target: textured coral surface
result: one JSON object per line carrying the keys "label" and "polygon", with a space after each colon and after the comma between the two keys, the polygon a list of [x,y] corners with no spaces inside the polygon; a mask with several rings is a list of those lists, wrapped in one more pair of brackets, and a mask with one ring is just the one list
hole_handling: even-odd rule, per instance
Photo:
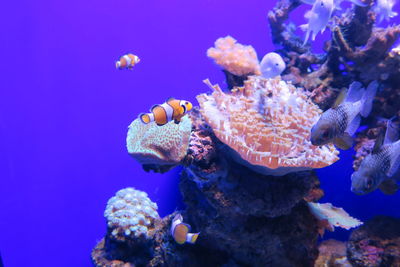
{"label": "textured coral surface", "polygon": [[269,173],[277,175],[282,175],[290,172],[325,167],[338,160],[338,151],[331,145],[318,147],[312,145],[309,139],[310,131],[321,111],[318,107],[309,100],[303,90],[279,79],[267,79],[257,76],[250,76],[243,88],[238,88],[232,93],[225,93],[217,86],[213,87],[214,91],[211,95],[203,94],[197,96],[201,108],[201,112],[207,122],[212,128],[216,136],[223,142],[233,149],[246,161],[263,173]]}
{"label": "textured coral surface", "polygon": [[400,219],[384,216],[376,216],[362,226],[352,232],[347,247],[347,255],[349,260],[354,267],[381,267],[394,266],[392,267],[400,266]]}
{"label": "textured coral surface", "polygon": [[151,238],[151,231],[154,226],[154,221],[159,218],[157,211],[157,204],[153,202],[148,198],[146,193],[142,191],[136,190],[133,188],[127,188],[118,191],[115,196],[108,201],[104,214],[107,220],[108,230],[111,234],[111,238],[118,240],[132,239],[134,237],[138,237]]}
{"label": "textured coral surface", "polygon": [[178,125],[173,122],[170,122],[162,127],[158,126],[154,123],[144,124],[138,119],[134,120],[129,126],[126,143],[129,154],[139,162],[145,165],[174,165],[179,164],[186,154],[191,130],[191,121],[186,115]]}
{"label": "textured coral surface", "polygon": [[219,65],[225,70],[235,75],[240,76],[255,74],[259,75],[261,73],[257,56],[256,52],[252,46],[239,44],[235,39],[229,36],[223,38],[219,38],[215,43],[215,47],[209,48],[207,52],[208,57],[212,58]]}
{"label": "textured coral surface", "polygon": [[322,242],[318,247],[319,253],[318,257],[315,263],[314,267],[351,267],[351,266],[347,259],[346,254],[346,243],[331,239]]}

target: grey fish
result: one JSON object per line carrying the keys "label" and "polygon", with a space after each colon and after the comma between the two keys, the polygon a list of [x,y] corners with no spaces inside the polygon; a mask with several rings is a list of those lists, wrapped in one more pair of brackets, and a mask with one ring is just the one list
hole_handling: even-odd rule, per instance
{"label": "grey fish", "polygon": [[390,120],[387,125],[384,141],[381,135],[376,141],[372,153],[365,157],[357,171],[352,174],[351,179],[351,191],[357,194],[361,195],[369,193],[373,191],[379,187],[384,194],[394,194],[398,188],[395,178],[398,179],[400,160],[400,142],[398,132],[398,127]]}
{"label": "grey fish", "polygon": [[342,91],[335,103],[334,106],[323,113],[316,124],[311,128],[311,144],[318,146],[333,143],[338,147],[342,149],[347,149],[351,147],[353,142],[352,136],[356,131],[360,125],[361,117],[367,117],[371,111],[372,103],[378,87],[378,83],[374,81],[369,84],[366,91],[359,82],[353,82],[350,86],[348,91]]}

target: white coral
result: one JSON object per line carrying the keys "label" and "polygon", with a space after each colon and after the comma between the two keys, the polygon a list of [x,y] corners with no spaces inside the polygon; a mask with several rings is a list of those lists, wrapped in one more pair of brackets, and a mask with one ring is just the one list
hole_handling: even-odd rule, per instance
{"label": "white coral", "polygon": [[157,211],[157,204],[151,201],[148,197],[146,193],[132,188],[128,188],[120,190],[116,194],[116,196],[112,197],[108,202],[104,215],[107,219],[108,225],[111,230],[111,234],[116,238],[124,236],[127,237],[136,237],[143,236],[148,237],[150,227],[154,224],[154,220],[159,218]]}

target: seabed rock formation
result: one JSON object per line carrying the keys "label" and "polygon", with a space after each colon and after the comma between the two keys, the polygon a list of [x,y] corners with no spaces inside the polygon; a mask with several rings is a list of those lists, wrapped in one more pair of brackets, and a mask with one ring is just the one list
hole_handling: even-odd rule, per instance
{"label": "seabed rock formation", "polygon": [[[400,25],[379,29],[375,23],[375,14],[371,8],[375,1],[366,0],[367,7],[354,6],[346,11],[335,13],[331,30],[332,38],[325,43],[325,54],[314,54],[295,33],[295,26],[287,21],[291,12],[302,4],[300,0],[278,0],[274,9],[268,13],[273,42],[282,49],[277,51],[283,58],[287,67],[280,77],[268,80],[260,77],[260,68],[254,48],[239,43],[231,37],[219,38],[207,55],[223,68],[228,86],[225,90],[210,84],[214,92],[198,96],[200,107],[195,107],[180,125],[142,126],[138,120],[131,124],[127,139],[128,152],[148,171],[164,172],[178,165],[183,165],[179,187],[187,208],[162,218],[158,217],[156,205],[142,192],[131,188],[120,190],[106,208],[107,234],[92,251],[92,261],[97,266],[145,267],[178,266],[221,266],[225,267],[248,266],[360,266],[393,266],[388,264],[398,264],[399,244],[394,225],[400,229],[397,221],[379,218],[356,230],[346,244],[334,241],[324,242],[318,247],[318,237],[326,229],[332,230],[338,226],[348,229],[362,224],[342,210],[328,203],[321,205],[315,203],[324,195],[313,169],[328,166],[338,160],[338,151],[332,146],[312,147],[308,136],[314,117],[331,106],[339,91],[355,80],[366,84],[377,79],[381,85],[374,104],[373,115],[363,121],[372,127],[358,133],[354,168],[371,151],[374,141],[385,126],[376,117],[391,117],[399,112],[400,92],[400,48],[391,48],[400,35]],[[193,232],[201,232],[195,244],[177,244],[171,235],[171,222],[177,213],[182,215],[184,222],[191,225]],[[285,116],[301,116],[303,112],[313,114],[306,119],[290,122]],[[271,131],[258,138],[255,128],[270,125]],[[388,224],[393,230],[388,238],[377,230]],[[284,108],[290,102],[292,106],[300,105],[295,111]],[[242,112],[231,112],[238,106],[243,107]],[[214,120],[214,112],[225,119]],[[274,110],[279,110],[279,116],[271,116]],[[251,121],[243,124],[243,116]],[[273,110],[267,103],[277,106]],[[224,138],[231,135],[235,138]]]}

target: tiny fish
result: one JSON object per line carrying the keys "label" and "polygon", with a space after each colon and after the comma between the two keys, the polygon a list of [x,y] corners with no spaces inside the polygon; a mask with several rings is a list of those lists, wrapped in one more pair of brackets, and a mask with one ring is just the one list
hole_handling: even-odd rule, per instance
{"label": "tiny fish", "polygon": [[399,129],[392,121],[388,121],[384,140],[382,134],[376,141],[372,153],[366,156],[363,160],[358,170],[351,175],[351,191],[357,194],[361,195],[369,193],[378,188],[385,194],[393,194],[398,190],[398,186],[395,180],[395,176],[399,180],[398,173],[400,162],[400,150]]}
{"label": "tiny fish", "polygon": [[137,56],[132,54],[128,54],[121,57],[120,57],[119,61],[116,62],[116,68],[119,69],[131,69],[137,64],[140,62],[140,58]]}
{"label": "tiny fish", "polygon": [[312,9],[306,13],[305,17],[308,19],[308,23],[300,26],[302,30],[306,31],[306,35],[305,40],[303,44],[304,45],[306,44],[309,38],[311,31],[312,33],[312,40],[314,41],[317,34],[319,32],[323,33],[324,32],[335,7],[333,0],[316,0],[313,5]]}
{"label": "tiny fish", "polygon": [[378,21],[378,23],[380,23],[384,20],[389,21],[391,17],[392,18],[398,15],[398,13],[393,11],[393,7],[395,3],[395,0],[377,0],[376,3],[375,7],[373,9],[375,13],[379,16]]}
{"label": "tiny fish", "polygon": [[177,243],[181,245],[185,243],[185,242],[193,244],[196,242],[198,237],[200,233],[189,233],[191,229],[190,225],[183,223],[183,219],[181,215],[182,214],[177,214],[172,221],[170,230],[172,236]]}
{"label": "tiny fish", "polygon": [[155,121],[158,126],[166,125],[165,124],[173,120],[176,124],[180,123],[182,117],[188,113],[192,108],[191,102],[183,100],[177,100],[173,98],[169,98],[166,102],[160,105],[155,105],[150,109],[150,113],[143,113],[139,114],[140,120],[145,124]]}
{"label": "tiny fish", "polygon": [[266,54],[263,58],[260,64],[261,72],[262,72],[262,76],[266,78],[271,78],[275,77],[279,75],[285,70],[286,66],[286,65],[282,58],[279,54],[272,52],[267,54]]}
{"label": "tiny fish", "polygon": [[323,113],[316,124],[311,128],[311,144],[318,146],[330,143],[333,143],[341,149],[349,149],[352,145],[352,136],[356,131],[360,125],[361,117],[367,117],[371,111],[372,103],[378,87],[378,83],[374,81],[369,84],[366,91],[359,82],[353,82],[350,86],[348,91],[343,90],[338,97],[333,107]]}

